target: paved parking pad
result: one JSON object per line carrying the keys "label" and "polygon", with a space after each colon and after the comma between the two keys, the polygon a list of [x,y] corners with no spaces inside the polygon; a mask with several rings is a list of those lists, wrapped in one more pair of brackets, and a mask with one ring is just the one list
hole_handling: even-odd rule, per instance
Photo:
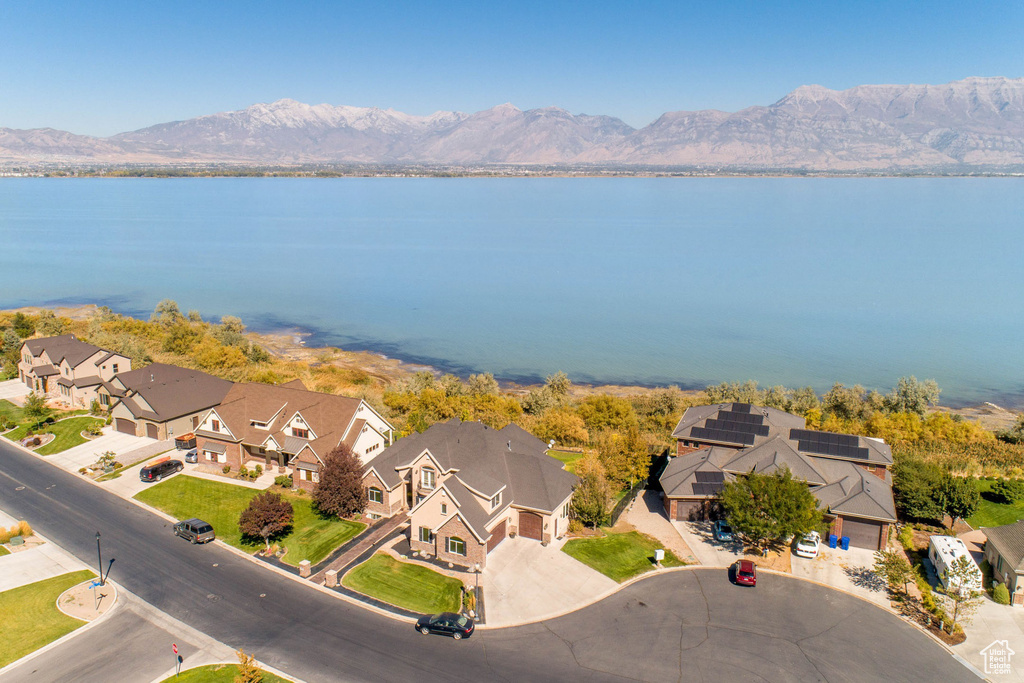
{"label": "paved parking pad", "polygon": [[563,543],[556,541],[546,547],[536,540],[515,537],[506,539],[490,554],[481,582],[484,586],[485,613],[487,626],[492,627],[528,621],[582,607],[616,587],[616,582],[574,559],[560,549]]}
{"label": "paved parking pad", "polygon": [[138,437],[114,431],[110,427],[106,427],[102,436],[59,453],[46,457],[47,461],[71,472],[76,472],[83,467],[88,467],[96,463],[100,455],[110,450],[119,456],[134,450],[160,442],[147,437]]}
{"label": "paved parking pad", "polygon": [[0,382],[0,400],[8,400],[20,404],[20,400],[29,394],[30,390],[24,383],[16,379]]}

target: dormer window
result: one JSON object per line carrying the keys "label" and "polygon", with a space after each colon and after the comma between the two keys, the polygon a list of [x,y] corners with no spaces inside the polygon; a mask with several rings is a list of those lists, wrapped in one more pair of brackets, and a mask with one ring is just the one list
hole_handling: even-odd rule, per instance
{"label": "dormer window", "polygon": [[501,504],[501,491],[494,496],[490,499],[490,503],[491,511],[497,507]]}
{"label": "dormer window", "polygon": [[294,427],[293,426],[292,430],[292,436],[305,439],[309,439],[309,429],[302,429]]}
{"label": "dormer window", "polygon": [[421,484],[424,489],[433,489],[435,486],[435,471],[429,468],[423,468],[421,471]]}
{"label": "dormer window", "polygon": [[268,423],[255,420],[251,420],[250,425],[253,427],[261,429],[268,429]]}

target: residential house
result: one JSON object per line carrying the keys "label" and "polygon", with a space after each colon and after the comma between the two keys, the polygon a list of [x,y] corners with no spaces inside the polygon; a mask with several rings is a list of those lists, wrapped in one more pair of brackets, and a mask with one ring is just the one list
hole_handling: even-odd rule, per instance
{"label": "residential house", "polygon": [[73,333],[58,336],[26,340],[22,347],[18,367],[20,380],[33,390],[74,407],[89,407],[96,398],[98,387],[119,373],[131,370],[131,359],[127,357],[79,340]]}
{"label": "residential house", "polygon": [[998,527],[982,528],[987,540],[984,549],[984,557],[992,568],[993,578],[1006,585],[1011,597],[1011,605],[1024,605],[1024,519],[1014,523]]}
{"label": "residential house", "polygon": [[409,541],[413,551],[465,568],[486,567],[487,555],[510,534],[547,543],[568,531],[570,501],[577,477],[564,470],[561,462],[547,455],[547,444],[514,424],[497,431],[481,423],[453,419],[399,440],[366,466],[363,479],[369,501],[367,511],[371,517],[389,516],[407,510],[410,517]]}
{"label": "residential house", "polygon": [[295,486],[310,490],[318,481],[325,456],[341,444],[347,444],[364,464],[378,456],[393,440],[393,426],[364,400],[307,390],[299,379],[283,385],[240,383],[232,385],[221,401],[199,418],[195,431],[200,462],[225,464],[235,469],[258,464],[266,469],[275,468],[282,472],[292,467]]}
{"label": "residential house", "polygon": [[891,449],[883,441],[860,436],[808,430],[804,418],[777,410],[740,403],[693,407],[687,409],[672,435],[677,440],[676,457],[671,459],[660,478],[666,511],[672,520],[706,519],[717,515],[715,499],[724,484],[752,472],[767,474],[787,468],[795,478],[805,481],[827,515],[832,535],[849,537],[851,545],[873,549],[884,549],[890,527],[896,520],[889,467],[892,463]]}
{"label": "residential house", "polygon": [[120,373],[97,389],[98,399],[102,405],[109,407],[115,429],[120,432],[162,440],[195,431],[203,414],[211,408],[220,404],[232,386],[232,382],[197,370],[159,363],[154,363],[143,368]]}

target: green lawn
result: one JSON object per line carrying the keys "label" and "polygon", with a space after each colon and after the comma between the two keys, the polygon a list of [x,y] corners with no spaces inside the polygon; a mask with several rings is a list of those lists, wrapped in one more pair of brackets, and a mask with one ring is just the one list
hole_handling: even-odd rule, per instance
{"label": "green lawn", "polygon": [[[164,482],[150,486],[134,497],[139,500],[179,519],[197,517],[212,524],[218,538],[231,545],[253,553],[263,545],[261,540],[247,544],[238,528],[238,520],[242,512],[260,491],[236,485],[180,475]],[[313,512],[310,498],[288,494],[283,495],[292,504],[294,513],[293,531],[276,542],[289,551],[282,559],[289,564],[296,565],[305,558],[315,565],[326,557],[336,548],[366,528],[362,523],[336,519],[328,520],[322,519]]]}
{"label": "green lawn", "polygon": [[2,546],[0,546],[0,556],[2,556],[10,554],[10,551],[6,548]]}
{"label": "green lawn", "polygon": [[976,513],[967,519],[967,523],[976,529],[982,527],[995,527],[1013,523],[1024,518],[1024,502],[1019,502],[1015,504],[1000,504],[987,499],[985,495],[996,481],[984,480],[976,480],[976,485],[982,497]]}
{"label": "green lawn", "polygon": [[20,423],[28,419],[25,415],[23,409],[9,401],[5,400],[0,400],[0,416],[5,417],[15,423]]}
{"label": "green lawn", "polygon": [[85,622],[69,617],[58,610],[55,600],[67,589],[96,576],[92,571],[82,570],[26,585],[0,593],[0,643],[0,668],[7,665],[84,625]]}
{"label": "green lawn", "polygon": [[461,581],[438,573],[426,567],[409,563],[399,562],[389,555],[382,553],[377,553],[364,563],[344,575],[342,583],[347,587],[390,604],[419,613],[457,612],[461,605]]}
{"label": "green lawn", "polygon": [[[619,582],[653,569],[654,550],[663,547],[659,542],[636,531],[625,533],[608,533],[604,537],[572,539],[563,546],[563,551],[583,563]],[[671,567],[685,565],[670,551],[666,550],[663,566]]]}
{"label": "green lawn", "polygon": [[548,454],[563,463],[567,471],[575,473],[575,462],[583,457],[584,453],[571,452],[567,451],[549,450]]}
{"label": "green lawn", "polygon": [[[171,676],[165,679],[163,683],[233,683],[239,670],[236,664],[219,664],[198,667],[182,671],[179,677]],[[282,678],[264,670],[262,679],[263,683],[288,683],[288,679]]]}
{"label": "green lawn", "polygon": [[[50,455],[62,452],[87,441],[80,433],[91,425],[103,425],[103,420],[87,416],[85,417],[75,417],[63,420],[38,430],[39,433],[51,433],[56,436],[51,442],[35,450],[39,455]],[[29,426],[24,424],[4,435],[12,441],[19,441],[26,436]]]}

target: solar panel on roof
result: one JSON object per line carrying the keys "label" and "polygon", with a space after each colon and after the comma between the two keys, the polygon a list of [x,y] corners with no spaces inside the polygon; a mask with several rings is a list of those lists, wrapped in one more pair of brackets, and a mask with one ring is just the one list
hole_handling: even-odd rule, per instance
{"label": "solar panel on roof", "polygon": [[751,409],[751,404],[741,403],[732,403],[732,411],[738,413],[750,413]]}
{"label": "solar panel on roof", "polygon": [[736,422],[713,419],[707,419],[704,424],[704,428],[711,429],[767,436],[769,432],[768,426],[748,423],[744,422]]}
{"label": "solar panel on roof", "polygon": [[709,496],[718,494],[722,490],[723,484],[719,483],[695,483],[691,484],[694,495],[705,495]]}
{"label": "solar panel on roof", "polygon": [[693,427],[690,431],[691,438],[708,440],[734,444],[751,445],[754,443],[754,434],[722,429],[701,427]]}
{"label": "solar panel on roof", "polygon": [[697,482],[705,483],[724,482],[724,473],[716,471],[712,471],[710,472],[695,472],[695,478]]}
{"label": "solar panel on roof", "polygon": [[729,411],[720,411],[717,415],[715,419],[740,423],[747,423],[760,425],[764,423],[764,418],[762,415],[746,413],[740,413]]}

